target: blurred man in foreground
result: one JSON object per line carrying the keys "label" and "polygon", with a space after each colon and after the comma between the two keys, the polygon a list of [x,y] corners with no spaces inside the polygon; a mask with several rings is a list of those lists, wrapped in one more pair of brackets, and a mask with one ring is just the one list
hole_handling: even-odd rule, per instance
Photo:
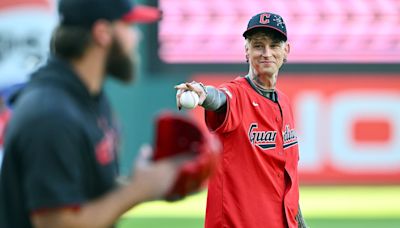
{"label": "blurred man in foreground", "polygon": [[117,148],[118,136],[108,101],[103,91],[104,79],[109,75],[124,82],[129,82],[134,72],[134,61],[130,56],[137,43],[137,33],[130,27],[132,23],[151,22],[159,18],[159,10],[152,8],[132,5],[129,0],[60,0],[59,7],[61,20],[52,37],[51,47],[53,55],[45,66],[34,73],[31,80],[15,99],[12,119],[7,128],[5,144],[5,153],[0,180],[0,228],[47,227],[111,227],[121,215],[132,207],[144,201],[162,198],[172,186],[177,174],[177,169],[183,158],[165,159],[155,163],[150,162],[141,156],[129,182],[122,186],[117,186],[115,181],[118,169],[116,152]]}

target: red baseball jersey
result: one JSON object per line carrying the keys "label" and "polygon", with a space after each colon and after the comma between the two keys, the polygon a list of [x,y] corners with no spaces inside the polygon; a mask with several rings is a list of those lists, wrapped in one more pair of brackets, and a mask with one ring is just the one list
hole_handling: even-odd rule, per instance
{"label": "red baseball jersey", "polygon": [[298,175],[297,169],[299,157],[297,137],[294,128],[292,111],[287,96],[277,89],[278,103],[258,94],[244,77],[239,77],[234,80],[219,87],[227,95],[227,111],[221,113],[206,111],[205,117],[207,126],[219,135],[223,145],[222,161],[216,174],[209,182],[205,228],[255,228],[266,227],[277,228],[284,227],[297,228],[295,217],[298,212],[299,198]]}

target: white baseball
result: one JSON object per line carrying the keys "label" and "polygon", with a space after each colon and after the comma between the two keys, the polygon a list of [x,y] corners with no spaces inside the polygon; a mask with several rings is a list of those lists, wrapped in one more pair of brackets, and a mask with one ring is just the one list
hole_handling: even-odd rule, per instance
{"label": "white baseball", "polygon": [[182,93],[180,97],[180,103],[182,107],[187,109],[191,109],[195,108],[198,104],[199,100],[199,97],[197,93],[193,91],[186,91]]}

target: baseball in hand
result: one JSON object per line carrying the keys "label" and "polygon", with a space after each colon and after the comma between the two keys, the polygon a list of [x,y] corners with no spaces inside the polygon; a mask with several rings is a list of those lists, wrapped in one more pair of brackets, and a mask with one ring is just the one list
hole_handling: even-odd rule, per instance
{"label": "baseball in hand", "polygon": [[197,93],[193,91],[186,91],[182,93],[180,97],[180,103],[182,107],[187,109],[191,109],[195,108],[198,104],[199,100],[199,97]]}

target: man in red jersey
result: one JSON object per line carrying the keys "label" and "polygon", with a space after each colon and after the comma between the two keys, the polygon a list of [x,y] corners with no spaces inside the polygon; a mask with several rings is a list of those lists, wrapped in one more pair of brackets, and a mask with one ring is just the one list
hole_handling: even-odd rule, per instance
{"label": "man in red jersey", "polygon": [[223,148],[221,163],[215,176],[209,183],[205,227],[210,228],[261,228],[306,227],[299,206],[299,197],[298,168],[299,153],[297,137],[294,128],[293,116],[288,97],[276,88],[276,84],[279,70],[285,62],[290,51],[285,24],[281,16],[273,13],[263,12],[252,17],[243,35],[246,41],[245,49],[246,58],[249,65],[249,73],[244,77],[239,77],[232,81],[221,85],[217,88],[206,86],[198,82],[184,83],[177,86],[177,106],[181,107],[179,99],[183,91],[190,90],[195,91],[200,97],[199,103],[205,110],[205,119],[207,126],[221,137]]}

